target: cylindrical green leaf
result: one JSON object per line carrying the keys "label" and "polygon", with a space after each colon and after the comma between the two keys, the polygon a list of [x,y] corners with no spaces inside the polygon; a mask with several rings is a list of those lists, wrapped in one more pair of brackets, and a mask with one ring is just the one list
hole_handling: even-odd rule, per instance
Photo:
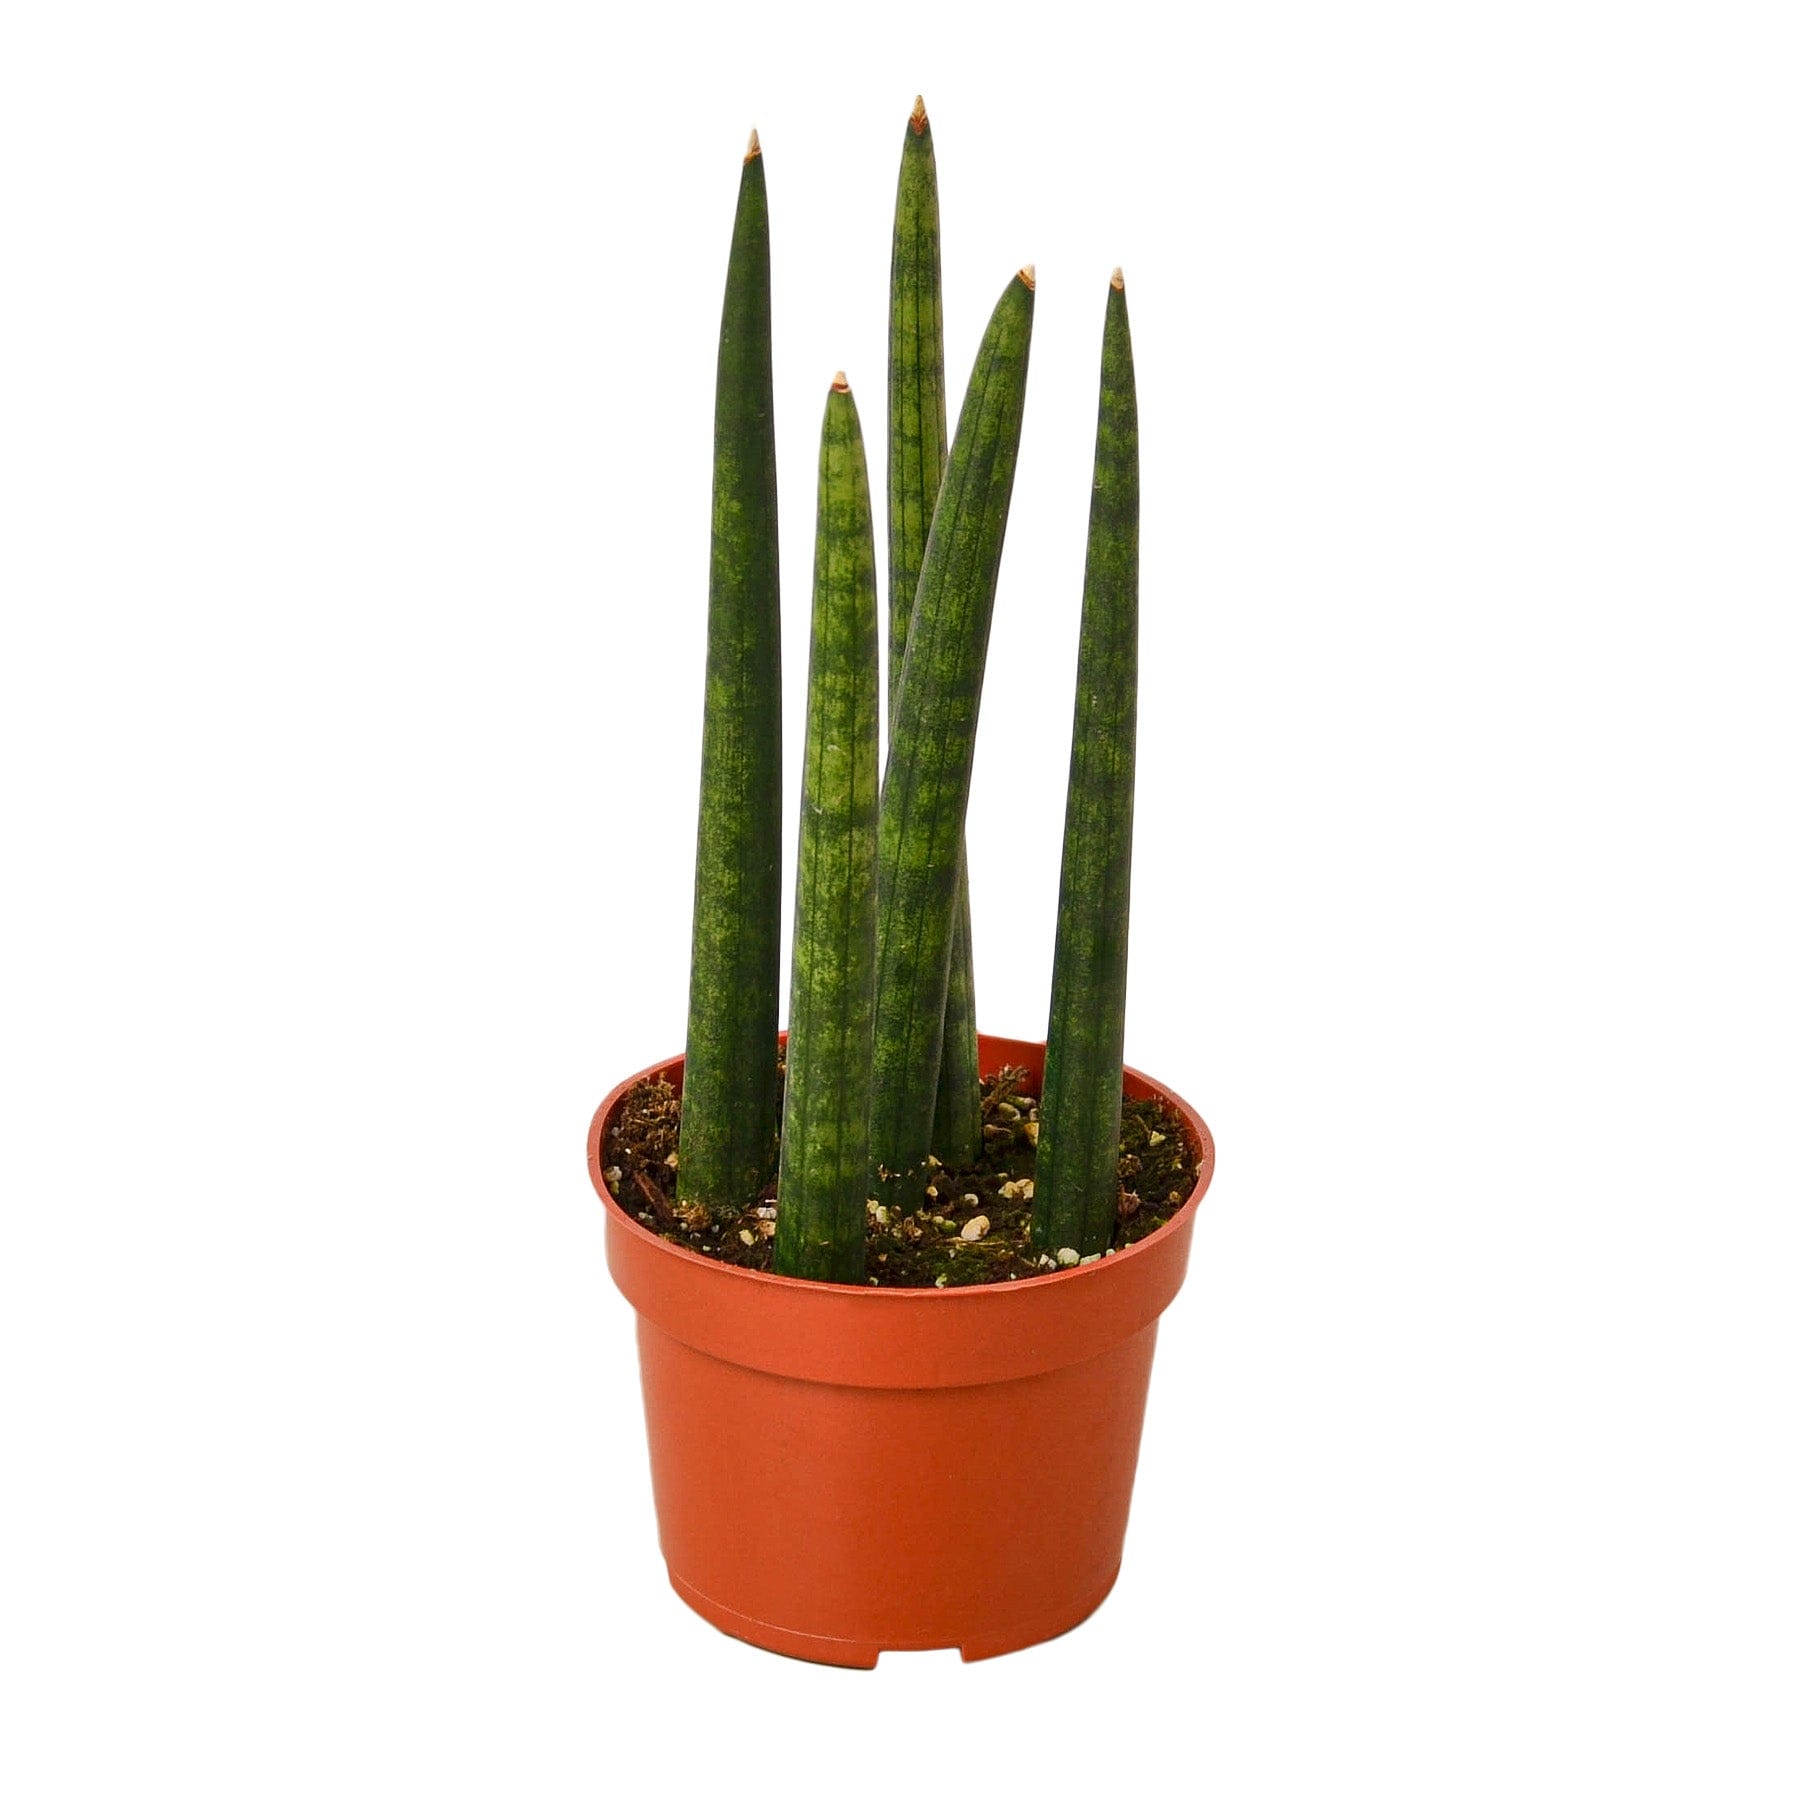
{"label": "cylindrical green leaf", "polygon": [[771,361],[768,212],[762,159],[754,132],[742,172],[720,332],[716,395],[708,640],[688,1023],[677,1192],[684,1198],[738,1207],[752,1202],[770,1178],[775,1144],[780,882],[780,671],[776,480]]}
{"label": "cylindrical green leaf", "polygon": [[888,704],[891,724],[917,584],[948,450],[940,266],[939,205],[932,135],[921,98],[915,106],[904,141],[893,226],[890,291],[888,390]]}
{"label": "cylindrical green leaf", "polygon": [[827,401],[821,439],[809,676],[775,1261],[778,1273],[841,1282],[860,1282],[864,1275],[875,947],[875,867],[879,772],[879,626],[869,482],[857,409],[841,374]]}
{"label": "cylindrical green leaf", "polygon": [[[892,240],[889,337],[888,523],[889,630],[888,701],[892,717],[919,573],[948,450],[942,318],[938,192],[931,130],[922,97],[916,101],[904,140]],[[937,1154],[952,1165],[974,1163],[981,1146],[979,1069],[966,856],[959,857],[949,980],[932,1138]]]}
{"label": "cylindrical green leaf", "polygon": [[1111,1240],[1117,1204],[1133,812],[1138,651],[1138,427],[1132,353],[1122,276],[1115,272],[1107,304],[1058,916],[1033,1206],[1033,1241],[1044,1251],[1101,1252]]}
{"label": "cylindrical green leaf", "polygon": [[979,1049],[972,956],[972,934],[966,847],[959,847],[953,910],[950,964],[931,1140],[934,1151],[949,1167],[974,1165],[983,1149]]}
{"label": "cylindrical green leaf", "polygon": [[1009,284],[990,318],[969,383],[926,545],[893,714],[879,828],[877,981],[871,1155],[876,1177],[903,1207],[919,1204],[928,1167],[949,972],[956,877],[994,598],[1021,431],[1033,312],[1032,274],[1028,268]]}

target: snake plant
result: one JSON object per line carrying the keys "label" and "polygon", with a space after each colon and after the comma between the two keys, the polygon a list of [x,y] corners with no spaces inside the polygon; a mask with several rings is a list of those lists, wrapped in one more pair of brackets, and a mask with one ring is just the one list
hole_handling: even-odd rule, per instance
{"label": "snake plant", "polygon": [[927,539],[891,721],[877,860],[878,929],[871,1151],[876,1182],[905,1208],[916,1208],[927,1186],[962,837],[992,612],[1021,432],[1033,314],[1034,276],[1029,266],[1011,280],[994,308],[970,379]]}
{"label": "snake plant", "polygon": [[[948,449],[946,409],[936,164],[928,116],[921,96],[915,103],[904,141],[894,219],[890,279],[888,471],[888,706],[892,717],[921,566]],[[941,1056],[938,1068],[932,1143],[945,1162],[973,1164],[981,1148],[981,1115],[966,847],[959,847]]]}
{"label": "snake plant", "polygon": [[[780,647],[767,194],[755,133],[741,175],[719,343],[706,685],[688,1032],[677,1178],[682,1200],[747,1208],[779,1169],[774,1254],[777,1272],[849,1284],[864,1280],[865,1217],[871,1207],[919,1208],[935,1165],[972,1165],[982,1144],[964,831],[982,685],[1024,412],[1036,280],[1029,265],[1005,285],[983,335],[952,439],[947,425],[936,169],[929,122],[919,101],[904,141],[892,239],[888,365],[887,754],[878,794],[879,609],[869,481],[857,408],[842,374],[831,386],[822,426],[785,1096],[777,1119],[776,997],[779,911]],[[1116,1206],[1137,655],[1137,447],[1135,393],[1122,278],[1115,273],[1107,308],[1033,1232],[1042,1250],[1087,1255],[1105,1246]]]}
{"label": "snake plant", "polygon": [[855,1282],[863,1276],[875,946],[875,836],[878,783],[878,617],[869,485],[859,420],[848,382],[840,372],[827,398],[820,450],[811,642],[775,1260],[777,1273]]}
{"label": "snake plant", "polygon": [[1071,1248],[1084,1255],[1104,1250],[1115,1216],[1121,1104],[1135,757],[1138,632],[1138,437],[1134,372],[1122,272],[1114,271],[1108,296],[1076,682],[1076,698],[1033,1208],[1033,1241],[1043,1252]]}
{"label": "snake plant", "polygon": [[719,341],[715,406],[712,534],[703,737],[688,1019],[677,1182],[681,1199],[746,1205],[756,1197],[771,1172],[776,1141],[777,1011],[780,893],[780,605],[772,364],[768,206],[761,147],[753,130],[742,167]]}

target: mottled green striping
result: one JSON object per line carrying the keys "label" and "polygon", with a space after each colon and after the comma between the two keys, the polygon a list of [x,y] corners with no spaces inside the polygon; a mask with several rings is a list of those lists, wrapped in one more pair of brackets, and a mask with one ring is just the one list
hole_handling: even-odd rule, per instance
{"label": "mottled green striping", "polygon": [[771,362],[768,213],[762,157],[753,150],[743,166],[724,300],[717,370],[708,641],[689,1005],[678,1178],[680,1197],[736,1207],[752,1202],[772,1173],[775,1138],[780,885],[780,670],[776,479]]}
{"label": "mottled green striping", "polygon": [[[895,210],[891,262],[888,388],[888,706],[892,717],[916,587],[948,448],[941,295],[939,212],[935,160],[930,125],[920,101],[905,134]],[[974,1163],[981,1148],[979,1067],[966,851],[959,854],[950,968],[932,1137],[933,1148],[952,1165]]]}
{"label": "mottled green striping", "polygon": [[1102,1251],[1111,1239],[1117,1202],[1133,810],[1138,654],[1138,425],[1129,325],[1122,282],[1109,292],[1104,334],[1099,412],[1077,671],[1076,699],[1033,1211],[1033,1240],[1045,1252],[1071,1247],[1084,1255]]}
{"label": "mottled green striping", "polygon": [[969,1166],[979,1159],[982,1143],[979,1049],[976,1015],[966,844],[959,848],[953,909],[950,963],[931,1140],[935,1151],[949,1166]]}
{"label": "mottled green striping", "polygon": [[848,390],[834,387],[827,401],[821,439],[810,658],[775,1261],[778,1274],[859,1283],[864,1278],[875,947],[875,868],[879,770],[879,623],[869,482],[857,409]]}
{"label": "mottled green striping", "polygon": [[968,386],[927,544],[894,709],[879,827],[877,976],[871,1159],[900,1205],[915,1207],[922,1196],[932,1131],[949,964],[956,877],[994,598],[1022,423],[1033,311],[1032,286],[1023,274],[1009,283],[990,317]]}
{"label": "mottled green striping", "polygon": [[948,449],[941,294],[938,201],[935,160],[929,123],[914,117],[905,135],[895,210],[891,262],[888,386],[888,700],[891,719],[918,579]]}

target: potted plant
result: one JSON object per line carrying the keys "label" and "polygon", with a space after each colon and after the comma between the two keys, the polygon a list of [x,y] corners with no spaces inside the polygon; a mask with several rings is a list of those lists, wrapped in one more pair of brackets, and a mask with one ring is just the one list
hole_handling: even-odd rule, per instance
{"label": "potted plant", "polygon": [[1212,1175],[1212,1139],[1191,1107],[1122,1063],[1137,668],[1137,439],[1135,389],[1123,277],[1108,290],[1050,1021],[1043,1045],[977,1034],[963,828],[992,610],[1023,416],[1035,286],[1029,266],[1007,283],[984,333],[953,441],[946,431],[935,162],[922,100],[906,127],[892,255],[888,441],[888,752],[879,767],[879,621],[869,485],[856,402],[840,373],[826,398],[820,453],[806,736],[788,1033],[777,1034],[780,802],[780,658],[766,188],[754,132],[741,176],[720,338],[705,712],[687,1051],[621,1083],[594,1114],[587,1158],[606,1211],[609,1267],[635,1310],[661,1544],[675,1588],[707,1619],[750,1642],[814,1660],[867,1667],[884,1648],[958,1647],[967,1660],[1019,1648],[1070,1628],[1103,1600],[1118,1570],[1158,1318],[1184,1277],[1194,1210]]}

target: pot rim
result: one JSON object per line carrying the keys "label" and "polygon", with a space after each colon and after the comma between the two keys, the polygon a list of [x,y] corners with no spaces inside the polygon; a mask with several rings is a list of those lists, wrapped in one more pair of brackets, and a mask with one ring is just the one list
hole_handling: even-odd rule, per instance
{"label": "pot rim", "polygon": [[[1209,1127],[1194,1107],[1164,1083],[1126,1064],[1124,1068],[1126,1098],[1156,1097],[1176,1110],[1201,1152],[1193,1186],[1163,1226],[1138,1241],[1088,1263],[1049,1271],[1016,1281],[975,1283],[957,1287],[887,1287],[829,1282],[777,1274],[714,1261],[698,1251],[673,1243],[645,1226],[619,1203],[604,1179],[600,1152],[609,1118],[629,1090],[642,1081],[678,1075],[685,1060],[685,1053],[663,1058],[617,1083],[596,1109],[588,1130],[587,1157],[589,1177],[613,1227],[626,1231],[646,1247],[679,1260],[680,1266],[707,1270],[711,1276],[770,1289],[858,1298],[862,1303],[992,1303],[998,1294],[1039,1292],[1098,1274],[1115,1265],[1125,1265],[1177,1235],[1175,1226],[1187,1227],[1209,1189],[1215,1165],[1215,1147]],[[1033,1067],[1041,1082],[1044,1043],[980,1032],[980,1063],[1021,1062]]]}

